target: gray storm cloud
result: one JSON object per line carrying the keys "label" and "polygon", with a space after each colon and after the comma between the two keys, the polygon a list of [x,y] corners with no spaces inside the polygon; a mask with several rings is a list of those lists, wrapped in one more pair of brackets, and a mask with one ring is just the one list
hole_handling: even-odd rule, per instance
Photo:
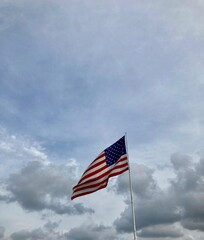
{"label": "gray storm cloud", "polygon": [[[13,239],[73,239],[96,238],[96,232],[104,239],[114,239],[113,232],[117,235],[117,239],[132,231],[129,200],[125,198],[126,209],[120,209],[112,226],[95,225],[85,228],[80,221],[79,226],[67,226],[67,234],[60,234],[56,231],[51,238],[46,228],[40,225],[41,212],[50,211],[57,218],[66,218],[70,215],[79,215],[80,220],[86,222],[87,214],[93,213],[93,209],[83,204],[70,203],[69,198],[72,188],[75,183],[71,168],[60,164],[64,162],[68,155],[77,159],[83,167],[89,163],[90,156],[95,156],[99,149],[120,134],[127,131],[130,142],[130,153],[139,151],[135,158],[135,163],[139,158],[140,163],[167,164],[168,155],[176,151],[203,153],[204,85],[203,77],[204,1],[168,0],[147,1],[141,0],[104,0],[100,1],[52,0],[1,0],[0,5],[0,123],[11,133],[10,137],[0,131],[0,177],[9,179],[0,188],[0,208],[8,213],[0,218],[0,236],[16,231],[12,236]],[[171,159],[174,176],[166,189],[160,188],[154,177],[154,170],[144,165],[137,165],[133,170],[133,182],[136,205],[137,226],[141,239],[179,239],[202,240],[204,227],[203,159],[196,163],[188,155],[174,154]],[[29,211],[39,212],[38,229],[12,229],[12,220],[8,220],[19,205],[29,217]],[[117,199],[122,202],[121,194],[127,194],[128,182],[124,175],[117,182],[115,193],[120,194]],[[49,158],[54,164],[44,165],[33,161],[37,160],[47,163]],[[40,145],[29,142],[23,136],[36,140]],[[11,210],[4,209],[5,203],[10,203]],[[96,194],[93,199],[97,203],[94,209],[99,202]],[[19,218],[23,217],[28,228],[26,217],[22,214]],[[72,217],[66,225],[72,224]],[[22,167],[28,160],[32,162]]]}
{"label": "gray storm cloud", "polygon": [[[184,234],[178,229],[176,230],[172,224],[179,223],[184,229],[193,230],[204,231],[204,186],[203,182],[204,172],[204,160],[200,159],[197,163],[193,159],[186,155],[178,154],[173,154],[171,160],[174,171],[176,177],[169,179],[169,187],[165,189],[162,189],[157,186],[156,182],[153,178],[153,171],[147,167],[138,165],[134,166],[133,184],[133,189],[136,199],[136,211],[137,227],[140,232],[141,236],[146,237],[163,236],[175,238],[175,237]],[[118,232],[132,232],[132,226],[131,213],[129,201],[125,200],[128,204],[127,208],[122,212],[120,217],[115,220],[114,224]],[[115,192],[123,194],[128,191],[128,182],[125,176],[123,175],[118,178]],[[141,179],[138,182],[137,179]]]}
{"label": "gray storm cloud", "polygon": [[9,197],[4,196],[4,199],[2,196],[2,201],[7,199],[7,202],[12,202],[16,201],[25,209],[30,211],[34,211],[51,210],[57,214],[76,214],[93,213],[94,211],[90,208],[86,208],[80,203],[70,204],[70,197],[72,189],[74,183],[73,179],[74,174],[73,172],[74,170],[72,166],[67,166],[45,165],[37,161],[29,162],[29,163],[17,173],[11,174],[8,180],[7,185],[7,190],[9,194]]}
{"label": "gray storm cloud", "polygon": [[3,239],[4,235],[5,229],[4,227],[0,226],[0,239]]}

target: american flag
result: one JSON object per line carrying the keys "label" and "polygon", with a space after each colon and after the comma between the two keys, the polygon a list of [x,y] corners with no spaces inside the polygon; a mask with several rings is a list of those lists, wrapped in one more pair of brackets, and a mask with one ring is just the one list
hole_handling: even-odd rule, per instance
{"label": "american flag", "polygon": [[129,169],[128,160],[125,142],[125,136],[124,136],[116,142],[114,144],[107,148],[101,153],[99,155],[89,166],[82,176],[78,183],[74,188],[73,186],[73,192],[71,197],[72,201],[75,198],[88,194],[92,193],[106,187],[108,183],[109,178],[115,176],[119,175],[128,170]]}

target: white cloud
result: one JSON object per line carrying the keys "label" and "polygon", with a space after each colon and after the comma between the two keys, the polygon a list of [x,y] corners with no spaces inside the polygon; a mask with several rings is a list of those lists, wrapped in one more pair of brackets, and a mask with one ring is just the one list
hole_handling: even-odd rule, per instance
{"label": "white cloud", "polygon": [[[198,163],[204,152],[202,135],[204,118],[203,111],[203,32],[203,1],[173,0],[151,2],[142,0],[138,1],[106,0],[99,1],[89,0],[85,2],[73,0],[65,1],[2,0],[0,4],[0,48],[1,52],[0,61],[1,84],[0,93],[0,122],[5,128],[0,129],[0,176],[4,178],[15,172],[20,179],[26,175],[20,172],[29,162],[36,161],[43,164],[45,169],[51,169],[52,164],[60,164],[71,170],[75,179],[100,151],[127,131],[128,135],[130,159],[131,163],[140,163],[158,169],[153,173],[140,168],[144,174],[139,179],[135,176],[136,181],[147,183],[143,190],[150,189],[154,182],[163,190],[169,187],[168,177],[177,177],[171,168],[170,159],[172,154],[182,152],[191,156],[194,163]],[[124,209],[125,203],[113,193],[105,190],[92,196],[77,200],[96,210],[92,220],[105,222],[102,198],[110,215],[108,225],[115,220]],[[76,216],[72,218],[65,217],[71,229],[83,226],[84,219]],[[202,239],[200,232],[189,231],[189,239]],[[36,191],[43,187],[41,180],[51,178],[50,170],[45,175],[35,181],[41,186]],[[28,224],[31,228],[27,231],[28,235],[40,226]],[[185,225],[193,227],[202,225],[199,221],[194,225],[188,220]],[[24,220],[34,213],[19,213]],[[7,193],[2,185],[1,194],[3,199]],[[66,220],[62,224],[66,232]],[[114,202],[115,206],[111,209],[110,202]],[[46,196],[46,201],[50,202],[50,196]],[[23,190],[14,184],[17,190]],[[13,211],[11,203],[9,212]],[[180,165],[186,165],[184,160]],[[180,164],[174,164],[178,169]],[[203,198],[196,192],[198,198]],[[68,157],[76,160],[69,161]]]}
{"label": "white cloud", "polygon": [[44,163],[45,164],[49,163],[48,157],[43,148],[37,142],[24,137],[12,135],[6,129],[1,127],[0,132],[0,149],[1,149],[0,153],[1,173],[1,177],[5,177],[17,167],[18,169],[23,164],[30,161],[36,160]]}

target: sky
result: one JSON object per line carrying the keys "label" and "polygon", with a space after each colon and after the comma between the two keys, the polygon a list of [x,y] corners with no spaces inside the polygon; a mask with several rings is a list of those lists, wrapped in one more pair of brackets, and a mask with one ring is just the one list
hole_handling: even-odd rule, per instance
{"label": "sky", "polygon": [[200,0],[136,0],[84,0],[0,0],[0,234],[0,240],[118,240],[133,239],[129,186],[127,172],[110,180],[107,188],[71,201],[72,188],[78,181],[85,170],[98,154],[127,133],[128,151],[132,177],[137,233],[138,240],[201,240],[204,236],[204,86],[204,2]]}

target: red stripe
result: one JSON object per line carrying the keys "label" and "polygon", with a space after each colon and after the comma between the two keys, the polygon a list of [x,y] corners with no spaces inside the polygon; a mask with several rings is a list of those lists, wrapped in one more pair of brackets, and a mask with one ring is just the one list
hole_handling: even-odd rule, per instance
{"label": "red stripe", "polygon": [[[89,166],[85,172],[84,171],[83,175],[88,171],[93,168],[101,164],[101,162],[94,164],[95,162],[101,158],[103,158],[105,155],[105,153],[95,159]],[[106,162],[104,161],[106,160],[102,161],[102,162]]]}
{"label": "red stripe", "polygon": [[108,180],[108,178],[107,178],[102,181],[94,184],[94,182],[92,185],[86,186],[84,186],[84,188],[82,183],[81,186],[77,186],[77,188],[73,190],[75,191],[73,192],[81,191],[82,190],[91,188],[96,187],[100,185]]}
{"label": "red stripe", "polygon": [[83,186],[83,184],[88,183],[94,182],[100,179],[101,178],[102,178],[107,175],[111,172],[111,168],[110,170],[106,172],[95,178],[90,179],[83,183],[79,184],[77,184],[74,188],[73,186],[73,191],[76,187],[80,186]]}
{"label": "red stripe", "polygon": [[[96,174],[105,169],[105,168],[109,168],[108,167],[107,165],[95,171],[91,172],[91,173],[86,175],[86,176],[83,177],[84,174],[83,173],[82,177],[78,183],[79,184],[85,179],[91,177],[91,176]],[[117,162],[116,161],[116,165],[121,162],[127,160],[127,156],[123,157]],[[103,163],[102,161],[101,164]],[[88,168],[87,170],[89,170]]]}
{"label": "red stripe", "polygon": [[[101,175],[96,178],[95,178],[88,180],[85,182],[81,184],[75,186],[73,189],[74,192],[77,192],[79,188],[81,190],[83,188],[85,188],[83,189],[88,188],[86,189],[91,188],[89,187],[93,185],[87,186],[88,187],[83,187],[84,184],[91,183],[92,183],[92,181],[94,186],[94,182],[98,180],[101,178],[105,177],[107,174],[107,176],[112,174],[111,173],[113,170],[122,168],[127,166],[127,170],[128,168],[128,163],[124,163],[124,164],[117,166],[117,165],[112,169],[111,169],[105,173]],[[115,176],[118,174],[114,173],[111,175]],[[102,184],[101,183],[100,181],[97,185],[96,183],[96,187],[98,184]]]}
{"label": "red stripe", "polygon": [[128,165],[127,168],[119,172],[110,174],[110,177],[113,177],[118,175],[121,174],[129,169]]}
{"label": "red stripe", "polygon": [[[103,185],[97,189],[92,191],[89,191],[82,193],[76,195],[71,197],[71,201],[72,200],[77,197],[83,196],[97,191],[106,187],[108,183],[109,179],[110,178],[114,176],[120,175],[121,174],[129,169],[128,165],[127,168],[119,172],[110,174],[108,178],[105,180],[101,182],[99,186],[102,184],[104,183],[102,182],[107,182],[105,183],[107,184]],[[81,190],[83,190],[87,188],[82,189],[84,188],[80,189]],[[87,189],[88,191],[88,188]]]}
{"label": "red stripe", "polygon": [[117,165],[113,168],[97,177],[89,179],[86,181],[80,184],[77,184],[77,185],[73,187],[73,190],[78,187],[81,186],[83,186],[83,184],[94,182],[100,179],[100,178],[104,178],[103,177],[110,174],[112,170],[113,171],[115,169],[124,168],[122,167],[128,166],[128,163],[125,163],[121,165]]}
{"label": "red stripe", "polygon": [[124,167],[127,165],[128,165],[128,163],[124,163],[124,164],[118,166],[117,164],[119,163],[120,162],[121,162],[127,159],[127,158],[126,156],[123,160],[123,158],[118,161],[118,163],[113,167],[115,168],[113,168],[106,172],[95,178],[87,179],[88,180],[82,183],[80,182],[83,180],[87,178],[88,178],[88,175],[90,175],[89,177],[94,176],[97,173],[95,172],[99,173],[101,170],[101,169],[105,170],[103,169],[108,168],[106,166],[90,174],[89,174],[83,178],[81,179],[77,185],[73,187],[73,190],[77,187],[86,183],[94,182],[94,181],[98,180],[103,177],[109,174],[112,170]]}
{"label": "red stripe", "polygon": [[[107,168],[109,167],[107,166],[105,166],[97,170],[92,172],[89,174],[87,174],[87,175],[83,177],[82,175],[82,177],[78,183],[77,185],[79,185],[84,179],[89,178],[92,176],[93,176],[98,173],[102,171]],[[116,163],[116,165],[120,162],[127,160],[127,156],[126,156],[122,158]]]}
{"label": "red stripe", "polygon": [[92,176],[93,176],[107,168],[107,165],[103,166],[102,168],[98,169],[97,170],[92,172],[81,178],[81,180],[79,181],[79,185],[84,179],[89,178]]}
{"label": "red stripe", "polygon": [[84,173],[82,176],[84,176],[87,172],[96,167],[106,162],[106,160],[105,159],[95,164],[90,166]]}
{"label": "red stripe", "polygon": [[[71,197],[71,200],[75,199],[74,198],[78,197],[92,193],[104,188],[106,188],[107,184],[105,185],[100,187],[96,190],[83,193],[76,195]],[[108,182],[107,181],[107,183],[108,183]]]}
{"label": "red stripe", "polygon": [[[87,186],[84,186],[84,188],[82,183],[82,185],[77,187],[74,192],[75,192],[91,188],[99,186],[105,182],[108,181],[110,177],[113,177],[119,175],[128,170],[128,165],[127,168],[122,170],[122,171],[114,173],[112,173],[108,176],[107,177],[107,178],[102,181],[98,183]],[[113,171],[115,169],[114,167]]]}
{"label": "red stripe", "polygon": [[121,156],[119,160],[113,165],[111,166],[107,166],[106,164],[105,153],[103,150],[103,152],[99,154],[97,158],[92,162],[83,174],[77,185],[73,187],[73,193],[71,197],[72,201],[75,198],[89,194],[97,191],[106,187],[110,178],[121,174],[129,169],[127,158],[127,155],[125,155]]}
{"label": "red stripe", "polygon": [[105,152],[102,152],[102,153],[98,155],[98,156],[89,166],[93,164],[96,160],[100,159],[100,158],[105,156]]}

